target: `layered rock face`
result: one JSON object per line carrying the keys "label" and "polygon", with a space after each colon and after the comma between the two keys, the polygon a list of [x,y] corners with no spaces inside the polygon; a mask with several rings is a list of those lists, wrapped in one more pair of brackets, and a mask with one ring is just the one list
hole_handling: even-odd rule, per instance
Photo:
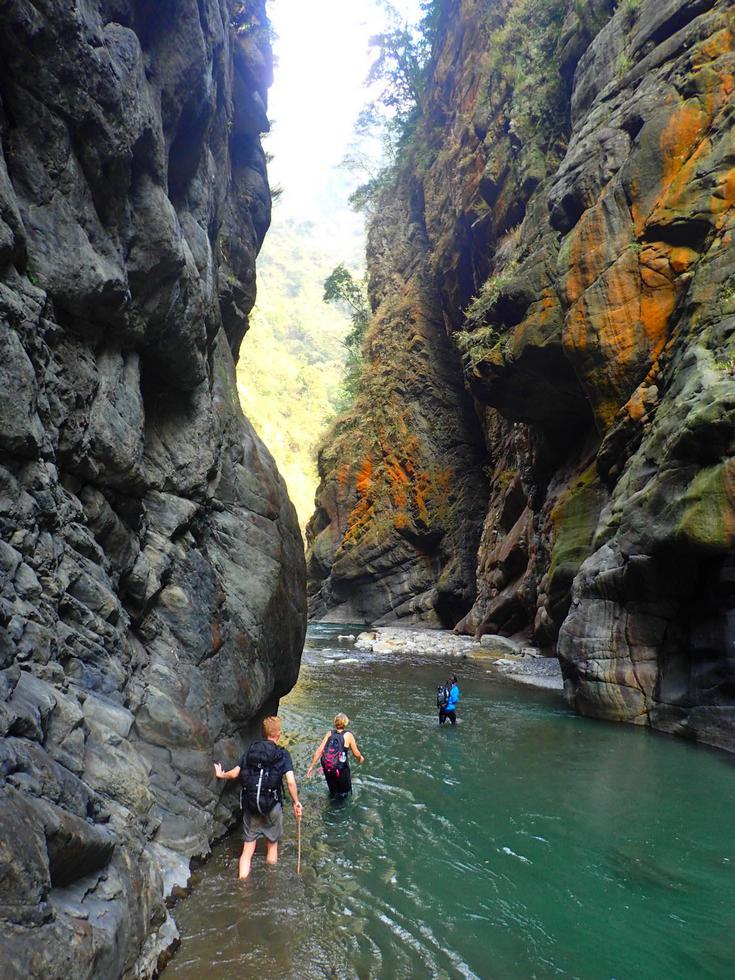
{"label": "layered rock face", "polygon": [[[599,199],[583,213],[565,241],[564,285],[569,308],[564,341],[588,392],[603,438],[597,468],[612,496],[595,531],[592,553],[574,582],[572,609],[562,629],[559,648],[571,701],[581,712],[641,723],[735,749],[735,592],[733,585],[735,426],[735,141],[734,134],[735,10],[729,2],[644,5],[627,29],[618,18],[596,40],[582,64],[577,107],[586,131],[570,149],[575,156],[553,191],[567,217],[566,201],[589,194]],[[581,167],[589,140],[604,127],[628,136],[631,142],[613,172],[584,189]],[[615,78],[609,55],[619,49],[628,60],[623,80]]]}
{"label": "layered rock face", "polygon": [[[490,497],[476,563],[476,599],[456,625],[463,632],[525,635],[563,661],[568,698],[582,713],[657,727],[735,749],[733,593],[735,398],[735,252],[733,245],[735,10],[731,1],[679,0],[588,4],[459,0],[446,6],[422,121],[391,194],[421,202],[422,252],[445,328],[463,357],[464,374],[483,428]],[[398,275],[391,294],[405,296],[405,278]],[[331,539],[339,540],[345,527],[332,517]],[[413,412],[432,411],[419,393]],[[401,378],[405,362],[393,362],[389,373]],[[421,391],[421,377],[412,377],[412,392]]]}
{"label": "layered rock face", "polygon": [[487,495],[486,480],[481,468],[482,434],[463,383],[459,359],[444,329],[439,294],[428,264],[429,245],[424,224],[424,203],[414,176],[407,174],[383,197],[368,240],[369,292],[374,318],[364,354],[369,365],[357,403],[338,423],[319,459],[321,483],[317,493],[318,508],[307,529],[310,615],[332,621],[389,623],[396,619],[433,626],[452,625],[474,599],[474,565]]}
{"label": "layered rock face", "polygon": [[212,778],[212,759],[233,762],[259,721],[296,679],[305,623],[303,555],[297,521],[276,467],[238,407],[233,365],[254,299],[255,257],[270,219],[270,198],[259,134],[266,129],[265,102],[270,70],[267,24],[262,0],[233,4],[226,0],[101,0],[83,4],[4,2],[0,27],[0,741],[0,957],[3,977],[147,977],[176,932],[163,899],[231,820],[237,800]]}

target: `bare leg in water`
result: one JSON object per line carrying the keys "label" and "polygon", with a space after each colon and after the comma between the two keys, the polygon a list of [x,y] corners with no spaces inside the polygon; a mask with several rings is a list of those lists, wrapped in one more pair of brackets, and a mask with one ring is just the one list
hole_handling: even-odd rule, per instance
{"label": "bare leg in water", "polygon": [[266,839],[266,863],[270,865],[275,865],[278,860],[278,841],[272,842]]}
{"label": "bare leg in water", "polygon": [[253,841],[244,843],[242,852],[239,861],[239,879],[244,880],[249,876],[251,869],[251,862],[256,849],[257,841]]}

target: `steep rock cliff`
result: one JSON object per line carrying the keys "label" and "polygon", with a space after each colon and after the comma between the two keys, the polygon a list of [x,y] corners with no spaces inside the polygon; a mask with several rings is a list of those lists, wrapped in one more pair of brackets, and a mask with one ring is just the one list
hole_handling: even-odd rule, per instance
{"label": "steep rock cliff", "polygon": [[255,292],[255,258],[270,219],[270,198],[259,134],[265,130],[270,54],[263,0],[232,4],[227,0],[103,0],[81,4],[8,0],[0,5],[0,768],[0,960],[6,977],[148,976],[176,932],[163,900],[231,820],[236,796],[212,778],[212,758],[234,761],[260,716],[295,682],[304,630],[303,555],[296,517],[274,463],[239,409],[233,368]]}
{"label": "steep rock cliff", "polygon": [[435,626],[453,625],[474,599],[474,567],[487,491],[481,467],[482,433],[464,387],[459,359],[443,326],[440,297],[427,262],[428,247],[420,188],[410,172],[380,200],[379,215],[372,223],[368,245],[370,302],[374,313],[365,353],[369,367],[354,406],[336,425],[329,445],[319,454],[321,484],[317,493],[318,509],[307,528],[311,615],[344,622],[390,622],[395,619]]}
{"label": "steep rock cliff", "polygon": [[[568,697],[580,712],[676,731],[734,749],[732,549],[735,542],[733,302],[734,9],[726,0],[642,0],[630,3],[457,0],[446,5],[421,124],[386,200],[409,197],[422,202],[423,257],[447,333],[455,342],[484,432],[489,499],[477,560],[475,602],[457,624],[459,630],[524,635],[562,659]],[[312,544],[312,556],[327,536],[339,543],[346,529],[335,519]],[[323,453],[325,485],[341,457]],[[401,379],[407,361],[395,359],[387,372]],[[392,295],[406,295],[400,273]],[[421,377],[412,375],[413,392],[422,389]],[[422,415],[421,393],[411,410]],[[379,614],[396,615],[390,602]]]}

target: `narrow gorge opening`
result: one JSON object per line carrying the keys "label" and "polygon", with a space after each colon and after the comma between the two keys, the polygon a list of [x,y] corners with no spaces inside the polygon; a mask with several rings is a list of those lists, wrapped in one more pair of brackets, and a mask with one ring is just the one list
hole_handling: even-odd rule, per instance
{"label": "narrow gorge opening", "polygon": [[[364,84],[372,61],[369,39],[385,28],[388,14],[376,3],[349,5],[329,2],[317,11],[289,0],[269,5],[276,62],[274,81],[269,93],[270,131],[264,140],[274,201],[270,229],[258,258],[258,298],[238,361],[238,388],[244,410],[273,453],[294,502],[303,535],[313,512],[318,483],[317,454],[326,432],[349,398],[345,390],[348,353],[345,343],[352,328],[349,304],[324,300],[325,284],[334,269],[343,266],[356,281],[364,279],[364,216],[350,207],[349,197],[364,179],[346,162],[355,141],[354,124],[368,97]],[[419,12],[418,2],[405,5],[414,18]]]}

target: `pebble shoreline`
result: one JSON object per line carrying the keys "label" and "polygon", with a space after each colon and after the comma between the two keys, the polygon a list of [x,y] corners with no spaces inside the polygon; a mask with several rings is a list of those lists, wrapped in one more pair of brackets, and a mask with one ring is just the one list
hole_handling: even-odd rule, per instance
{"label": "pebble shoreline", "polygon": [[563,681],[558,659],[542,656],[537,648],[526,646],[507,638],[493,635],[485,635],[479,641],[471,637],[457,635],[450,632],[406,627],[377,627],[360,633],[354,642],[355,649],[383,653],[396,652],[400,653],[427,654],[450,657],[470,657],[487,661],[491,670],[503,674],[520,683],[553,690],[563,690]]}

